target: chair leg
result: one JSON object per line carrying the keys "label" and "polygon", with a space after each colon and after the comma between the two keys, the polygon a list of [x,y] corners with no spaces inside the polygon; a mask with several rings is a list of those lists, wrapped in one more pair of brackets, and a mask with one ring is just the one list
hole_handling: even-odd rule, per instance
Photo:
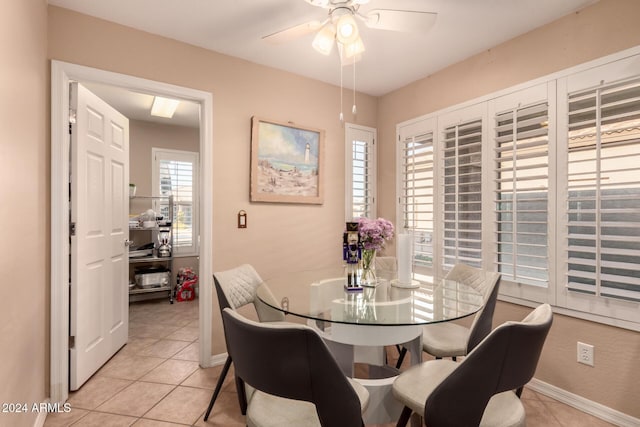
{"label": "chair leg", "polygon": [[236,385],[238,397],[241,413],[242,415],[246,415],[247,406],[247,402],[246,393],[244,382],[241,378],[236,375],[235,378]]}
{"label": "chair leg", "polygon": [[400,369],[401,366],[406,355],[407,351],[406,347],[402,347],[400,351],[399,357],[396,365],[396,369]]}
{"label": "chair leg", "polygon": [[226,360],[220,375],[213,394],[206,412],[204,417],[204,421],[207,421],[218,395],[221,390],[223,384],[229,369],[232,361],[229,355]]}
{"label": "chair leg", "polygon": [[409,407],[405,406],[403,409],[401,414],[396,425],[396,427],[406,427],[412,413],[412,411]]}

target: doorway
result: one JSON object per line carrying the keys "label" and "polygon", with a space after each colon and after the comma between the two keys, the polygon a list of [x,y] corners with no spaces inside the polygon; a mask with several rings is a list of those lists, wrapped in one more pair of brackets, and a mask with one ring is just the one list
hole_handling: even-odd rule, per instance
{"label": "doorway", "polygon": [[52,64],[51,85],[52,112],[51,123],[51,310],[51,376],[50,393],[52,402],[64,402],[68,396],[69,358],[68,354],[69,344],[69,204],[68,195],[69,159],[68,117],[69,105],[69,83],[76,81],[109,85],[137,92],[186,100],[199,104],[200,108],[199,138],[200,166],[200,210],[200,256],[198,265],[200,274],[199,311],[199,362],[202,367],[212,366],[216,362],[211,359],[211,293],[212,213],[212,95],[206,92],[53,60]]}

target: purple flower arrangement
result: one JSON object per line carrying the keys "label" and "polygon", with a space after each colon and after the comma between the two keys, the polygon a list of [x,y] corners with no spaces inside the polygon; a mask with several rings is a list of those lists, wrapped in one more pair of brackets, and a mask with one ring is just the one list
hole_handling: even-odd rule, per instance
{"label": "purple flower arrangement", "polygon": [[384,247],[385,242],[393,238],[394,232],[394,227],[391,222],[383,218],[374,219],[360,218],[358,221],[358,229],[363,249],[368,250],[378,250]]}

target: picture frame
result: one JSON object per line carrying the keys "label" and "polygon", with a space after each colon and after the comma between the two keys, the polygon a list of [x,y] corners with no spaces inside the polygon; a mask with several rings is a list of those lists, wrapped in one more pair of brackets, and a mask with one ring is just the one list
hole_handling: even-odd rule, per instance
{"label": "picture frame", "polygon": [[323,187],[324,149],[324,130],[261,118],[253,116],[252,120],[250,184],[250,201],[255,202],[322,204],[324,200]]}

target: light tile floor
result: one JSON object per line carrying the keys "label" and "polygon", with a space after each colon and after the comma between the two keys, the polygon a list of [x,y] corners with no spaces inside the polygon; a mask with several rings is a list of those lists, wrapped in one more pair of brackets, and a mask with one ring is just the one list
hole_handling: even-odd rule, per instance
{"label": "light tile floor", "polygon": [[[198,301],[169,304],[165,299],[134,304],[130,306],[130,338],[128,343],[79,390],[70,394],[69,402],[72,409],[69,413],[52,413],[47,418],[44,426],[133,426],[140,427],[201,426],[240,427],[246,425],[239,408],[231,369],[208,421],[204,422],[203,417],[222,367],[202,369],[198,367]],[[526,409],[527,425],[532,427],[602,427],[610,424],[526,388],[522,398]],[[390,348],[388,353],[390,360],[396,357],[395,348]],[[396,424],[384,424],[375,427],[390,427]]]}

